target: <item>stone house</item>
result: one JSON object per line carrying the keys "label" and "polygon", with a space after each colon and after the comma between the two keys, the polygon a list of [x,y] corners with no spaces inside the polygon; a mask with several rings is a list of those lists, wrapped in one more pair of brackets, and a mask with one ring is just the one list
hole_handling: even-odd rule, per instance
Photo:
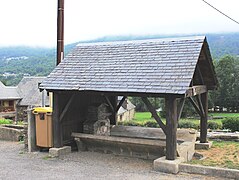
{"label": "stone house", "polygon": [[[135,114],[135,105],[133,104],[132,103],[129,99],[125,99],[125,101],[119,109],[117,115],[117,120],[118,122],[123,121],[128,121],[133,119]],[[119,96],[118,99],[119,102],[122,98],[122,96]]]}
{"label": "stone house", "polygon": [[38,88],[39,84],[43,81],[45,77],[32,77],[28,76],[30,77],[23,77],[23,78],[16,87],[10,87],[4,86],[0,81],[0,102],[1,102],[0,110],[1,112],[2,110],[4,115],[1,117],[10,117],[18,121],[27,121],[27,113],[26,111],[28,107],[35,107],[45,105],[45,106],[49,106],[49,97],[48,97],[46,92],[44,91],[40,92]]}
{"label": "stone house", "polygon": [[18,93],[16,87],[12,87],[6,86],[0,81],[0,119],[2,118],[11,119],[15,120],[16,116],[16,107],[17,103],[21,98]]}
{"label": "stone house", "polygon": [[23,77],[23,78],[19,83],[17,87],[18,92],[21,98],[21,99],[17,104],[17,120],[20,120],[27,121],[27,115],[26,111],[29,106],[31,107],[44,106],[49,106],[49,97],[48,97],[46,92],[44,91],[40,92],[38,88],[39,84],[46,78],[44,77],[34,77],[29,76],[27,77]]}

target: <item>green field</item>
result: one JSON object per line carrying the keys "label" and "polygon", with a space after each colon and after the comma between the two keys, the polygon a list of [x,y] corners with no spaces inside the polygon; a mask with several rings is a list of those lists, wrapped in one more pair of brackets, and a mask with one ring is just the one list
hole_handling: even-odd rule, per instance
{"label": "green field", "polygon": [[[151,118],[151,113],[149,112],[137,112],[135,113],[135,117],[132,121],[124,122],[123,125],[143,126],[150,127],[159,127],[157,122],[153,119],[155,118]],[[227,118],[235,117],[239,117],[239,113],[209,113],[209,116],[213,117],[213,119],[209,119],[208,122],[208,128],[211,129],[222,129],[223,124],[222,123],[223,120]],[[190,128],[199,129],[200,125],[200,119],[199,117],[194,119],[192,118],[188,119],[182,118],[179,120],[178,127],[181,128]],[[165,118],[162,118],[163,123],[165,123]]]}
{"label": "green field", "polygon": [[[151,118],[151,113],[149,112],[136,112],[135,114],[134,121],[140,122],[144,122],[149,120],[153,120],[155,119]],[[239,117],[239,113],[209,113],[209,116],[216,117],[222,117],[222,119],[218,119],[214,119],[213,121],[217,121],[222,122],[220,121],[224,118],[229,117]],[[199,119],[187,119],[190,120],[199,121]],[[162,120],[165,120],[163,117]]]}
{"label": "green field", "polygon": [[209,116],[218,117],[239,117],[239,113],[209,113]]}

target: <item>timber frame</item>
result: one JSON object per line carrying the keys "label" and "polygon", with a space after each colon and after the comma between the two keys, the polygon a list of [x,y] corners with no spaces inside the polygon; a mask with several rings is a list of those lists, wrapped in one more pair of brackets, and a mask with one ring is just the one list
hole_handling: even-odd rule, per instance
{"label": "timber frame", "polygon": [[[110,125],[116,125],[116,114],[126,97],[131,96],[140,97],[145,104],[152,115],[162,129],[166,136],[166,160],[175,160],[177,147],[177,128],[183,109],[185,101],[188,98],[195,110],[200,115],[200,142],[203,143],[207,142],[208,94],[208,90],[215,90],[218,84],[206,38],[207,37],[187,37],[180,39],[161,39],[123,42],[79,44],[54,70],[42,83],[39,88],[53,93],[53,140],[54,147],[62,147],[68,139],[65,137],[71,137],[71,132],[83,131],[83,122],[87,112],[87,107],[96,99],[103,103],[107,103],[112,113],[110,120]],[[165,98],[166,118],[166,124],[163,123],[156,110],[147,98],[152,97]],[[123,96],[123,99],[117,104],[117,96]]]}
{"label": "timber frame", "polygon": [[[186,98],[188,98],[195,110],[199,115],[201,119],[200,122],[200,142],[203,143],[207,142],[207,125],[208,103],[208,92],[206,91],[204,86],[197,86],[193,87],[190,87],[184,97],[182,96],[174,95],[158,96],[165,99],[166,120],[166,124],[164,124],[157,112],[155,108],[150,102],[147,96],[139,96],[145,104],[152,116],[157,122],[162,129],[166,136],[166,160],[175,160],[177,156],[176,152],[177,148],[177,132],[178,122],[181,116]],[[64,144],[62,134],[62,122],[69,108],[71,107],[75,97],[77,93],[73,93],[69,98],[68,101],[64,104],[64,108],[59,108],[59,97],[61,93],[56,92],[54,93],[53,106],[54,110],[53,113],[53,117],[54,147],[62,147]],[[101,96],[109,106],[111,110],[112,114],[112,118],[110,120],[111,125],[116,125],[116,115],[119,108],[123,103],[127,96],[123,96],[120,102],[117,105],[117,95],[112,96],[112,94],[102,93],[98,95]]]}

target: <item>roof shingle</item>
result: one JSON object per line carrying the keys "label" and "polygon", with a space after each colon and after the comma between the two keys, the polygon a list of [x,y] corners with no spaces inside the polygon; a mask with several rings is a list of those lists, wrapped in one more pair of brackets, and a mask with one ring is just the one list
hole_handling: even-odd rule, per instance
{"label": "roof shingle", "polygon": [[130,92],[143,93],[159,93],[180,94],[184,94],[188,88],[192,79],[205,37],[186,37],[188,38],[172,39],[164,39],[132,41],[119,42],[101,43],[90,43],[80,44],[71,52],[63,60],[43,82],[40,86],[41,89],[54,90],[67,90],[90,91]]}

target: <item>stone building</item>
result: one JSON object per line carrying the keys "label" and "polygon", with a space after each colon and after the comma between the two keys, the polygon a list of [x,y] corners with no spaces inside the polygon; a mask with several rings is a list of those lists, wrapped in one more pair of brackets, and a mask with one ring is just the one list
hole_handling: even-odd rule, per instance
{"label": "stone building", "polygon": [[40,92],[38,88],[39,84],[40,83],[46,78],[44,77],[32,77],[28,76],[30,77],[23,77],[23,78],[19,83],[17,87],[17,89],[18,93],[21,98],[21,99],[17,104],[17,120],[27,121],[27,115],[26,111],[28,107],[48,106],[49,106],[49,97],[48,97],[46,92],[44,91]]}
{"label": "stone building", "polygon": [[11,119],[15,120],[16,116],[16,107],[17,103],[21,98],[17,91],[17,88],[15,87],[11,87],[5,86],[0,80],[0,119],[3,118],[7,119]]}
{"label": "stone building", "polygon": [[[135,105],[133,104],[132,103],[129,99],[125,99],[125,101],[119,109],[117,115],[117,120],[118,122],[123,121],[128,121],[133,119],[135,114]],[[119,102],[122,98],[122,96],[119,96],[118,99]]]}
{"label": "stone building", "polygon": [[49,97],[48,97],[46,92],[44,91],[40,92],[38,88],[39,84],[43,81],[45,77],[23,77],[23,78],[16,87],[10,87],[3,85],[0,81],[0,118],[10,118],[19,121],[27,121],[27,113],[26,111],[28,107],[47,106],[49,106]]}

